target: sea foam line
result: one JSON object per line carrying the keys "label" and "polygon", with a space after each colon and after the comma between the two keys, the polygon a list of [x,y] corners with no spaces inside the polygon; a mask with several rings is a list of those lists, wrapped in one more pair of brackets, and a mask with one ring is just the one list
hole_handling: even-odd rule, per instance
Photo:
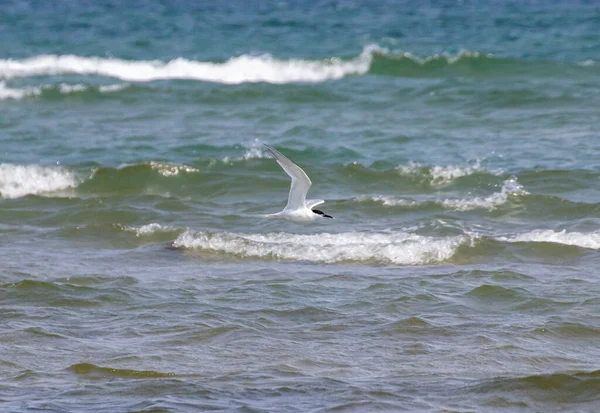
{"label": "sea foam line", "polygon": [[243,257],[260,258],[269,258],[327,263],[350,261],[367,262],[378,262],[403,265],[419,265],[440,263],[449,259],[454,255],[458,247],[470,239],[465,236],[459,236],[439,238],[422,236],[405,232],[387,233],[371,233],[351,232],[334,234],[326,233],[302,235],[285,233],[255,234],[194,232],[188,230],[177,237],[173,244],[175,247],[201,250],[238,255]]}
{"label": "sea foam line", "polygon": [[149,236],[157,233],[172,232],[180,230],[174,227],[163,225],[156,223],[151,223],[138,227],[130,226],[123,228],[127,231],[131,232],[135,232],[137,237]]}
{"label": "sea foam line", "polygon": [[244,154],[240,157],[231,157],[227,156],[222,159],[222,162],[226,164],[231,164],[237,161],[245,161],[253,159],[260,159],[269,158],[265,150],[263,144],[258,140],[260,139],[255,139],[251,146],[245,148],[246,150]]}
{"label": "sea foam line", "polygon": [[[57,85],[46,85],[38,87],[14,88],[7,86],[5,82],[1,80],[0,85],[0,100],[9,100],[7,99],[19,100],[28,97],[33,97],[42,95],[45,91],[49,91],[55,89],[61,94],[69,94],[82,92],[93,89],[92,87],[81,84],[74,84],[74,85],[62,83]],[[112,85],[106,85],[97,87],[97,90],[102,93],[115,92],[124,89],[128,84],[114,84]]]}
{"label": "sea foam line", "polygon": [[461,198],[451,198],[439,200],[427,201],[418,202],[410,199],[398,198],[391,196],[383,196],[381,195],[368,197],[362,196],[356,199],[360,202],[369,201],[378,202],[385,206],[416,207],[423,204],[434,203],[455,211],[465,211],[477,209],[482,209],[493,210],[508,202],[512,196],[528,195],[528,193],[517,181],[514,177],[504,181],[499,191],[485,197]]}
{"label": "sea foam line", "polygon": [[179,175],[181,173],[195,173],[200,171],[193,167],[186,165],[181,165],[168,163],[164,162],[150,161],[149,166],[163,176],[168,177]]}
{"label": "sea foam line", "polygon": [[446,199],[440,202],[443,206],[457,211],[464,211],[476,209],[482,209],[493,210],[508,202],[511,196],[527,195],[528,193],[517,181],[515,177],[504,181],[499,192],[494,193],[486,197],[478,197],[467,199]]}
{"label": "sea foam line", "polygon": [[230,58],[223,62],[200,61],[192,60],[181,57],[169,61],[151,60],[128,60],[116,58],[88,57],[73,55],[41,55],[23,59],[0,59],[0,79],[7,79],[33,76],[70,74],[104,76],[134,82],[142,82],[171,79],[184,79],[229,84],[260,82],[279,84],[302,82],[314,83],[337,79],[352,75],[363,75],[368,73],[376,56],[394,60],[405,59],[422,66],[434,61],[443,61],[451,65],[463,60],[491,56],[469,51],[463,51],[455,55],[443,54],[421,57],[408,52],[393,53],[375,44],[365,45],[359,55],[351,59],[343,59],[336,57],[321,59],[305,59],[299,58],[279,59],[268,54],[258,55],[245,54]]}
{"label": "sea foam line", "polygon": [[73,55],[43,55],[20,60],[0,59],[0,78],[6,79],[31,76],[72,74],[105,76],[133,82],[143,82],[170,79],[185,79],[230,84],[238,84],[248,82],[264,82],[278,84],[294,82],[320,82],[332,79],[339,79],[349,75],[360,75],[368,72],[375,50],[382,50],[376,46],[366,46],[357,58],[349,60],[335,58],[319,60],[292,59],[282,60],[265,54],[258,56],[244,55],[233,57],[222,63],[196,61],[183,58],[178,58],[165,62],[157,60],[137,61],[114,58],[84,57]]}
{"label": "sea foam line", "polygon": [[399,165],[395,168],[401,175],[412,176],[422,176],[433,186],[443,186],[448,184],[461,177],[468,176],[478,173],[486,173],[498,176],[502,174],[502,170],[487,170],[481,167],[480,160],[477,160],[473,165],[465,166],[450,165],[444,166],[423,167],[419,162],[413,162],[403,165]]}
{"label": "sea foam line", "polygon": [[577,232],[568,232],[564,229],[560,231],[548,230],[534,230],[526,233],[510,236],[498,237],[497,240],[508,242],[543,242],[568,245],[591,249],[600,249],[600,232],[585,233]]}
{"label": "sea foam line", "polygon": [[59,191],[75,187],[79,184],[79,180],[74,172],[61,167],[44,167],[36,165],[26,165],[0,164],[0,196],[5,199],[10,198],[17,198],[29,195],[42,195]]}

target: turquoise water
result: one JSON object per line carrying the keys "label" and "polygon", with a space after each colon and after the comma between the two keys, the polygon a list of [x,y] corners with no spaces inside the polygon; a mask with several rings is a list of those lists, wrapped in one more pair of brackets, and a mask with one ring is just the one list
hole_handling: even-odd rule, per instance
{"label": "turquoise water", "polygon": [[[16,0],[2,3],[0,19],[0,316],[0,410],[10,412],[190,412],[210,410],[233,412],[498,411],[595,411],[599,410],[600,260],[600,6],[593,2],[363,2],[327,1],[214,3],[139,1],[126,6],[113,2],[55,4]],[[262,146],[271,144],[303,168],[314,182],[308,197],[327,200],[321,209],[336,218],[305,224],[256,218],[284,208],[290,180]]]}

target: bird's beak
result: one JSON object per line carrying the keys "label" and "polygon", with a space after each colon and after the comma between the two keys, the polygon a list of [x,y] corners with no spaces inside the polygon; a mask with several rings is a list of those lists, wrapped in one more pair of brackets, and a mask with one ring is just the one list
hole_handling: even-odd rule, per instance
{"label": "bird's beak", "polygon": [[322,215],[326,218],[328,218],[335,219],[331,216],[326,214]]}

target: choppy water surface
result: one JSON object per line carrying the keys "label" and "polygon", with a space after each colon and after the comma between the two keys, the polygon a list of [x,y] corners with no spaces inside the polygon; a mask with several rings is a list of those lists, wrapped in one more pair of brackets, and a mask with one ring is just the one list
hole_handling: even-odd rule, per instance
{"label": "choppy water surface", "polygon": [[[497,411],[597,411],[600,407],[600,282],[600,162],[600,8],[593,2],[554,2],[523,4],[504,2],[425,3],[305,1],[213,4],[142,2],[132,7],[111,3],[50,5],[16,0],[4,4],[0,32],[0,410],[10,412],[188,412],[209,410],[234,412]],[[305,169],[314,182],[309,197],[328,200],[322,210],[336,218],[304,225],[256,218],[284,207],[290,180],[263,148],[263,142],[273,145]]]}

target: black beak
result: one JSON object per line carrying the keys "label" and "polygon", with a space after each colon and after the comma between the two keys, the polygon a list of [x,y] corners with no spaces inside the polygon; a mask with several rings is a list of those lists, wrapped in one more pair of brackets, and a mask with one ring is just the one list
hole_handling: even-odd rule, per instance
{"label": "black beak", "polygon": [[333,217],[329,215],[325,214],[321,211],[316,209],[313,209],[312,212],[314,212],[316,214],[323,216],[325,218],[329,218],[333,219]]}

